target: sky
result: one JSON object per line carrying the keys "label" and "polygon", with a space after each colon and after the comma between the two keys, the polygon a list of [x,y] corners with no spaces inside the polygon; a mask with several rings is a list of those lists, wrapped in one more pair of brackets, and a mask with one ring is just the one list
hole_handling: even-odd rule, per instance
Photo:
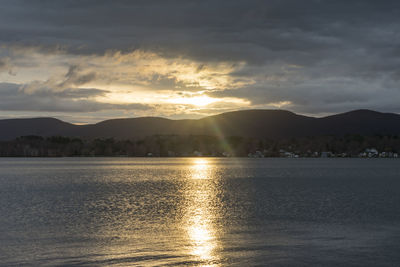
{"label": "sky", "polygon": [[75,123],[91,123],[112,118],[150,116],[159,116],[176,119],[197,118],[229,111],[247,109],[283,109],[306,115],[319,116],[359,109],[371,109],[384,112],[400,113],[400,1],[352,0],[267,0],[261,1],[239,0],[181,0],[140,1],[62,0],[0,0],[0,118],[37,117],[54,117]]}

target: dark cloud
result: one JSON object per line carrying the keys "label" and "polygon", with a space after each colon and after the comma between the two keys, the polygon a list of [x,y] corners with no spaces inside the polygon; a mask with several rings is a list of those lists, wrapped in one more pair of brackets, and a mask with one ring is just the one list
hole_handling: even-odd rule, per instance
{"label": "dark cloud", "polygon": [[96,72],[92,72],[84,74],[80,74],[79,71],[79,66],[75,65],[71,65],[66,75],[65,76],[65,80],[61,82],[58,86],[61,87],[75,86],[79,86],[95,80],[96,76]]}
{"label": "dark cloud", "polygon": [[5,111],[42,111],[65,112],[92,112],[108,110],[149,110],[153,108],[148,105],[138,103],[124,104],[116,104],[97,102],[90,97],[102,95],[108,91],[90,88],[88,89],[69,89],[59,92],[55,92],[42,90],[36,91],[30,94],[27,94],[20,90],[21,85],[9,83],[0,83],[0,110]]}
{"label": "dark cloud", "polygon": [[287,51],[310,52],[319,52],[330,49],[361,45],[364,47],[397,46],[376,37],[397,27],[400,4],[396,1],[357,0],[353,1],[314,0],[306,1],[289,0],[283,1],[274,0],[266,1],[237,0],[225,1],[114,1],[59,1],[3,1],[0,13],[1,29],[0,40],[4,42],[39,44],[45,47],[53,45],[68,47],[71,51],[86,53],[103,52],[110,49],[129,50],[136,48],[157,49],[168,55],[183,54],[201,59],[256,60],[277,57],[273,52]]}
{"label": "dark cloud", "polygon": [[[210,96],[215,97],[237,97],[247,99],[251,101],[253,107],[262,108],[280,107],[280,102],[284,104],[280,108],[294,110],[297,112],[309,114],[325,114],[364,108],[389,112],[399,112],[398,98],[400,100],[400,92],[399,88],[383,89],[378,85],[363,83],[358,84],[353,81],[347,83],[340,81],[335,81],[325,84],[315,83],[315,81],[308,83],[300,84],[293,86],[288,85],[283,87],[267,85],[261,86],[252,86],[235,90],[226,90],[206,93]],[[286,104],[283,102],[290,102]]]}

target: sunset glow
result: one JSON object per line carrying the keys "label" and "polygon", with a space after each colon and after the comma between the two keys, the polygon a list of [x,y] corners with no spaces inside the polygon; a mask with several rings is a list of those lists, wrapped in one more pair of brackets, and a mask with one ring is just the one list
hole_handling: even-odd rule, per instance
{"label": "sunset glow", "polygon": [[206,96],[196,96],[198,97],[179,98],[172,99],[168,100],[168,102],[178,104],[188,104],[196,106],[205,106],[216,102],[220,100]]}

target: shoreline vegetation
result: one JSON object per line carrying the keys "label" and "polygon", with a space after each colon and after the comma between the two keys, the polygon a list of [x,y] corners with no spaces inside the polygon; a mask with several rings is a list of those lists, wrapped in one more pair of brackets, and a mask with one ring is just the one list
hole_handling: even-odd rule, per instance
{"label": "shoreline vegetation", "polygon": [[156,135],[138,139],[120,140],[111,138],[99,139],[85,139],[70,137],[56,136],[46,137],[31,135],[18,137],[12,141],[0,141],[0,157],[203,157],[246,157],[257,158],[272,157],[295,158],[326,158],[330,157],[353,158],[397,158],[400,151],[400,135],[374,135],[368,136],[362,135],[326,136],[273,139],[266,139],[248,138],[235,136],[220,138],[215,136],[195,135],[182,136],[178,135]]}

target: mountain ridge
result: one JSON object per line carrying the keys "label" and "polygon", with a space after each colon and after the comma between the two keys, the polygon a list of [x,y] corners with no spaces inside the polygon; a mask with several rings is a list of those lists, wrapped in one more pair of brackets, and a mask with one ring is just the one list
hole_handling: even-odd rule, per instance
{"label": "mountain ridge", "polygon": [[238,136],[260,138],[280,138],[310,136],[356,134],[368,135],[375,134],[400,134],[400,115],[393,113],[386,113],[365,109],[351,111],[318,118],[301,115],[285,110],[272,110],[252,109],[223,113],[198,119],[187,119],[177,120],[159,117],[145,117],[110,119],[93,124],[77,125],[54,118],[49,117],[6,119],[0,120],[0,140],[9,140],[28,135],[51,136],[57,135],[86,138],[107,138],[126,139],[157,135],[206,135],[229,136]]}

